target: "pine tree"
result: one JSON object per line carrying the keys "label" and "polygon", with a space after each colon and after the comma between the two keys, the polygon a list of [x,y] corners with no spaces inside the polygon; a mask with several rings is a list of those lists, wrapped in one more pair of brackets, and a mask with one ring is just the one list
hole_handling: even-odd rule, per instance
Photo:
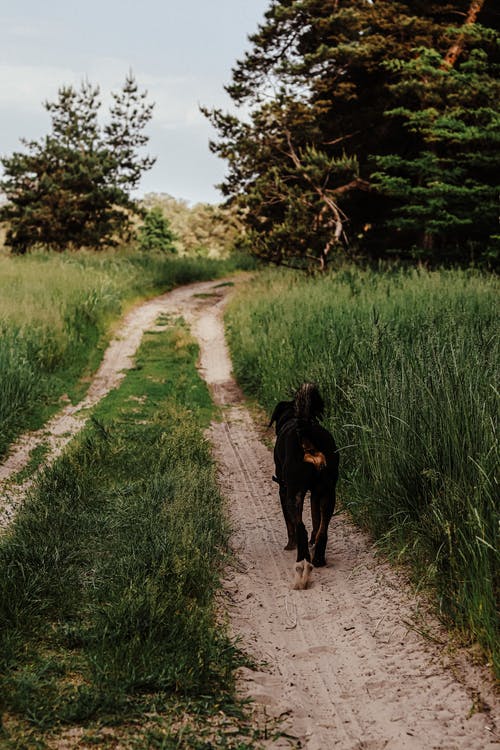
{"label": "pine tree", "polygon": [[140,212],[129,193],[137,184],[143,171],[151,167],[155,160],[140,155],[140,150],[148,140],[142,131],[152,115],[152,105],[145,103],[145,93],[139,94],[133,75],[129,75],[121,92],[115,94],[109,124],[101,128],[98,119],[100,106],[99,89],[84,81],[78,90],[66,85],[59,90],[57,101],[44,104],[51,117],[51,132],[39,141],[22,141],[26,150],[1,159],[5,174],[0,184],[9,202],[0,208],[0,220],[7,222],[7,242],[13,252],[22,254],[39,244],[60,250],[70,247],[88,247],[96,249],[115,244],[121,239],[127,238],[131,230],[131,213]]}
{"label": "pine tree", "polygon": [[500,86],[498,56],[494,47],[498,39],[491,29],[473,24],[483,3],[472,1],[465,25],[449,32],[457,36],[445,56],[433,49],[419,48],[414,59],[408,62],[394,60],[387,65],[398,74],[393,90],[405,104],[389,111],[387,115],[401,121],[418,148],[408,153],[394,153],[378,157],[376,161],[381,171],[373,176],[380,189],[398,201],[386,224],[397,229],[408,244],[413,243],[415,255],[421,259],[444,262],[468,260],[494,262],[498,260],[498,197],[500,193]]}
{"label": "pine tree", "polygon": [[[422,0],[274,0],[259,31],[251,38],[252,48],[234,68],[231,84],[227,88],[235,104],[245,110],[242,118],[215,110],[207,112],[220,136],[211,149],[228,162],[229,173],[221,188],[230,201],[237,204],[248,227],[253,252],[273,262],[302,266],[314,264],[324,267],[332,252],[360,251],[373,256],[387,255],[387,248],[399,248],[404,255],[415,242],[415,238],[387,220],[400,206],[402,198],[371,177],[380,168],[375,158],[390,155],[413,158],[422,152],[422,137],[410,130],[399,108],[411,105],[413,94],[404,88],[402,77],[405,67],[414,64],[417,48],[435,51],[443,59],[458,38],[451,28],[461,14],[467,15],[470,2],[429,2]],[[481,2],[479,19],[494,25],[497,21],[491,2]],[[466,36],[460,39],[460,56],[469,43]]]}
{"label": "pine tree", "polygon": [[144,217],[144,222],[139,229],[139,244],[141,249],[147,251],[159,251],[173,253],[177,252],[174,243],[176,238],[170,227],[169,221],[165,216],[160,206],[156,206],[149,210]]}
{"label": "pine tree", "polygon": [[108,150],[115,156],[114,173],[116,185],[127,194],[137,187],[143,172],[148,170],[155,164],[155,159],[147,155],[141,156],[141,150],[147,143],[149,139],[143,130],[151,119],[154,104],[147,102],[147,91],[140,92],[133,75],[129,73],[120,92],[111,92],[114,102],[110,110],[110,121],[104,128],[104,141]]}

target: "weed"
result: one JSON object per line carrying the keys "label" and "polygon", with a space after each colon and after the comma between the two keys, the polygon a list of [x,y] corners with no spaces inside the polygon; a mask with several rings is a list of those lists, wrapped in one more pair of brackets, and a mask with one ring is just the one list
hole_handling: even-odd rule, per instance
{"label": "weed", "polygon": [[32,477],[43,462],[50,450],[50,446],[48,442],[45,441],[40,443],[31,450],[28,461],[23,468],[12,477],[12,481],[17,484],[19,484]]}

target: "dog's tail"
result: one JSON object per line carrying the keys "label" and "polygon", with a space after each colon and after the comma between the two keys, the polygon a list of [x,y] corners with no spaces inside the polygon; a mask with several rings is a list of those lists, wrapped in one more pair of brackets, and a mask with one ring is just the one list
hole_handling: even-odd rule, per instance
{"label": "dog's tail", "polygon": [[300,386],[295,395],[294,404],[295,416],[300,424],[309,424],[321,418],[324,412],[324,402],[316,385],[312,383],[306,382]]}

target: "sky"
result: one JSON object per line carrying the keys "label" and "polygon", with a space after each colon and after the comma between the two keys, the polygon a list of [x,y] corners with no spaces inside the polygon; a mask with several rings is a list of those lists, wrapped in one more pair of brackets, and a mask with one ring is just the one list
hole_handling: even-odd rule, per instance
{"label": "sky", "polygon": [[103,116],[110,102],[110,91],[120,90],[128,72],[132,71],[141,89],[147,89],[150,101],[156,102],[153,117],[146,130],[150,138],[147,153],[158,158],[156,164],[141,180],[140,193],[163,192],[191,202],[218,202],[223,199],[214,186],[224,177],[225,163],[209,151],[208,140],[216,135],[198,105],[231,109],[231,102],[223,87],[230,82],[231,69],[249,47],[248,36],[256,31],[271,0],[87,0],[24,0],[17,2],[1,1],[0,6],[0,155],[7,156],[22,148],[20,137],[37,140],[50,131],[50,118],[43,106],[44,101],[56,101],[59,87],[70,84],[76,87],[85,79],[101,87]]}

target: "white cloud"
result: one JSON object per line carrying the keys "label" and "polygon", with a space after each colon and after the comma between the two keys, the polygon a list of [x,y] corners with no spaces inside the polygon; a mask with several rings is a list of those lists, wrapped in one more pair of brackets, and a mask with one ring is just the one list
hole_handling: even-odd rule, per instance
{"label": "white cloud", "polygon": [[73,83],[79,79],[73,70],[56,67],[43,67],[31,65],[12,65],[0,63],[0,77],[2,84],[0,91],[0,106],[8,110],[12,108],[12,117],[15,117],[15,110],[20,107],[24,111],[34,110],[39,111],[41,102],[54,97],[59,87],[64,83]]}
{"label": "white cloud", "polygon": [[21,13],[16,17],[10,17],[6,15],[0,16],[0,24],[2,40],[2,45],[14,44],[18,44],[26,41],[31,42],[38,39],[46,42],[49,39],[59,38],[64,29],[62,22],[57,22],[53,19],[38,17],[35,24],[28,13]]}
{"label": "white cloud", "polygon": [[6,26],[4,26],[3,31],[4,36],[12,38],[13,41],[26,40],[33,40],[41,37],[40,27],[38,26],[20,23],[11,23]]}
{"label": "white cloud", "polygon": [[[0,92],[0,107],[6,112],[11,111],[11,117],[15,118],[17,110],[39,112],[43,101],[56,99],[58,88],[68,83],[77,86],[87,77],[91,83],[100,85],[103,108],[107,109],[111,101],[110,92],[119,90],[129,70],[129,66],[122,60],[103,58],[93,61],[90,71],[78,71],[66,67],[0,64],[0,77],[3,82]],[[133,71],[141,88],[148,90],[149,100],[155,102],[154,118],[157,124],[163,128],[168,129],[179,127],[199,127],[206,121],[199,109],[199,104],[222,104],[225,98],[218,81],[200,78],[190,75],[153,75],[137,71]]]}

